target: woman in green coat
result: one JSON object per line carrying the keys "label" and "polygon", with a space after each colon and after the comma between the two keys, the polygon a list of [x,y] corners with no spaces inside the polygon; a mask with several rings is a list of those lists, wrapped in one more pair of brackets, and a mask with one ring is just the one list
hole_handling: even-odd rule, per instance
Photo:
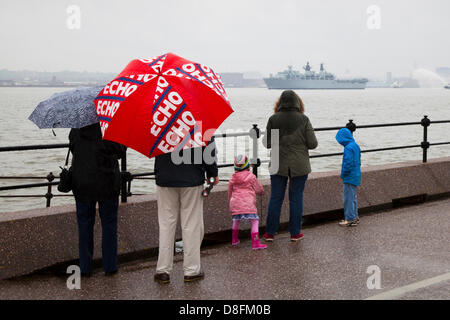
{"label": "woman in green coat", "polygon": [[265,238],[266,241],[273,241],[275,232],[277,232],[280,220],[281,209],[284,198],[288,180],[289,180],[289,209],[290,213],[289,224],[289,229],[291,236],[291,241],[299,241],[304,235],[300,232],[303,209],[303,192],[308,175],[311,171],[309,156],[309,150],[317,147],[318,143],[312,126],[308,118],[304,113],[304,105],[299,96],[293,90],[285,90],[281,95],[274,108],[274,113],[269,119],[266,128],[266,133],[263,139],[264,147],[271,149],[271,161],[269,165],[269,169],[271,180],[271,194],[268,209]]}

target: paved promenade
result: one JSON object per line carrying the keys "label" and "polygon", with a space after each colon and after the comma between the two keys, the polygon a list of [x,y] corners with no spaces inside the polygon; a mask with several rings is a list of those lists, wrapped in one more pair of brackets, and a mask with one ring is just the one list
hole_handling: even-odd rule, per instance
{"label": "paved promenade", "polygon": [[[289,243],[289,233],[280,233],[265,251],[252,251],[249,239],[241,238],[241,246],[236,249],[227,244],[207,248],[202,251],[202,262],[206,275],[203,281],[184,284],[182,270],[182,256],[177,255],[171,282],[168,286],[153,282],[156,260],[137,261],[121,265],[120,273],[112,277],[104,277],[100,269],[90,279],[82,279],[81,290],[67,290],[65,277],[61,275],[38,274],[0,281],[0,299],[365,299],[371,297],[385,299],[450,299],[450,199],[437,201],[361,216],[361,224],[354,228],[341,228],[335,221],[304,228],[305,239],[297,243]],[[368,276],[367,268],[372,265],[378,266],[381,273],[381,289],[367,289]]]}

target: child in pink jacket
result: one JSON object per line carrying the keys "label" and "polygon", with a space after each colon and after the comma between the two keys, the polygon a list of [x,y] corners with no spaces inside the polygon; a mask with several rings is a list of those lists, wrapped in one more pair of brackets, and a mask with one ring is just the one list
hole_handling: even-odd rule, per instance
{"label": "child in pink jacket", "polygon": [[256,195],[264,193],[263,187],[257,179],[255,175],[249,171],[250,165],[248,156],[239,155],[235,157],[234,166],[235,172],[232,176],[228,185],[228,196],[229,208],[233,218],[232,233],[232,245],[237,246],[240,242],[238,237],[240,221],[243,220],[251,221],[251,230],[252,248],[253,250],[264,249],[268,246],[260,243],[259,238],[259,219],[256,204]]}

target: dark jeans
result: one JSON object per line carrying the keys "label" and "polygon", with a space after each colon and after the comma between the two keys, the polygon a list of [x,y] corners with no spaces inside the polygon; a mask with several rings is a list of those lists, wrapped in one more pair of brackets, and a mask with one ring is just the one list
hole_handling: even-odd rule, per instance
{"label": "dark jeans", "polygon": [[[117,270],[117,226],[118,204],[118,198],[99,201],[99,214],[101,219],[102,231],[102,254],[103,268],[105,272],[112,272]],[[93,235],[96,212],[96,202],[82,202],[76,201],[77,218],[78,224],[79,245],[80,267],[82,273],[88,273],[92,272],[92,263],[94,247],[94,242]]]}
{"label": "dark jeans", "polygon": [[[279,175],[271,175],[271,194],[268,208],[268,212],[266,228],[266,233],[273,235],[277,232],[279,226],[281,210],[286,190],[288,179],[288,177]],[[289,231],[291,235],[299,235],[301,228],[303,210],[303,193],[308,175],[298,176],[300,177],[289,178],[289,210],[290,214],[289,219]]]}

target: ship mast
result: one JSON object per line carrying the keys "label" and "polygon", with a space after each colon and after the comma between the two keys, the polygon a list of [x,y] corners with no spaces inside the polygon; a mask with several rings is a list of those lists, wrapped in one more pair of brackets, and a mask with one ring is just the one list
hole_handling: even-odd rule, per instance
{"label": "ship mast", "polygon": [[310,71],[311,69],[309,62],[307,62],[306,66],[305,66],[302,68],[306,71]]}

